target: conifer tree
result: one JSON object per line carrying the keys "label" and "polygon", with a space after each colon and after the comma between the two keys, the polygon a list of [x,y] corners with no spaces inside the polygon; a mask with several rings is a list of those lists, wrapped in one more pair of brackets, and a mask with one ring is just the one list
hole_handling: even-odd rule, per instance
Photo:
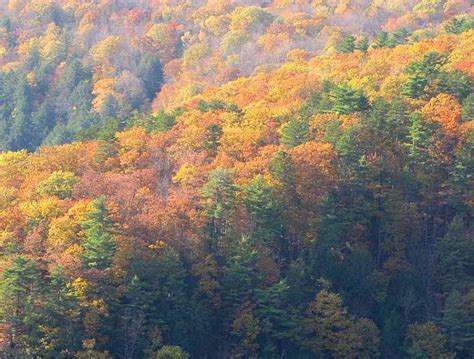
{"label": "conifer tree", "polygon": [[355,49],[363,52],[367,52],[367,51],[369,47],[369,41],[368,36],[364,35],[356,44]]}
{"label": "conifer tree", "polygon": [[94,201],[94,208],[88,214],[88,219],[82,223],[85,228],[86,238],[83,244],[84,251],[82,254],[82,262],[85,267],[96,268],[101,270],[110,267],[111,263],[116,251],[117,245],[114,239],[114,221],[110,217],[110,212],[106,206],[106,199],[103,195]]}
{"label": "conifer tree", "polygon": [[361,90],[356,90],[347,84],[341,84],[335,88],[334,95],[335,99],[333,109],[336,112],[340,114],[348,114],[354,112],[359,112],[367,110],[369,107],[369,103],[367,98]]}
{"label": "conifer tree", "polygon": [[463,297],[459,291],[454,290],[449,296],[446,302],[441,322],[441,326],[448,340],[449,349],[456,352],[462,357],[468,358],[474,355],[474,314],[469,310],[464,302]]}
{"label": "conifer tree", "polygon": [[256,302],[255,315],[260,324],[260,339],[262,351],[264,356],[284,353],[288,347],[289,341],[295,328],[295,322],[289,307],[289,287],[284,279],[270,287],[262,289],[257,289],[255,292]]}
{"label": "conifer tree", "polygon": [[3,329],[3,337],[7,344],[7,356],[12,357],[24,357],[40,337],[37,324],[41,310],[39,309],[42,290],[40,272],[36,263],[32,260],[22,256],[14,257],[12,265],[4,270],[3,274],[3,278],[0,284],[0,320],[5,326]]}
{"label": "conifer tree", "polygon": [[472,20],[459,17],[452,17],[446,25],[444,30],[448,33],[457,34],[467,31],[472,28],[474,27],[474,21]]}
{"label": "conifer tree", "polygon": [[353,53],[356,47],[356,40],[354,36],[350,34],[343,34],[343,35],[340,41],[337,45],[337,48],[336,48],[339,53]]}
{"label": "conifer tree", "polygon": [[294,119],[288,122],[282,129],[281,134],[281,143],[287,147],[292,148],[304,143],[309,140],[309,125],[307,120],[301,119]]}
{"label": "conifer tree", "polygon": [[215,157],[217,153],[218,149],[220,145],[220,139],[223,134],[223,131],[221,126],[217,124],[212,124],[207,127],[206,132],[206,137],[205,141],[204,146],[208,153],[209,158],[210,157]]}
{"label": "conifer tree", "polygon": [[219,168],[210,173],[208,182],[203,187],[201,190],[201,194],[204,200],[204,208],[210,220],[208,225],[211,238],[213,239],[213,245],[217,245],[216,241],[220,235],[225,234],[228,228],[228,224],[232,212],[235,206],[235,199],[236,187],[233,183],[234,172],[231,170]]}
{"label": "conifer tree", "polygon": [[160,90],[164,80],[161,62],[157,56],[152,54],[146,54],[142,57],[138,67],[138,74],[144,83],[147,97],[151,100],[155,97],[156,93]]}
{"label": "conifer tree", "polygon": [[438,241],[437,246],[437,269],[439,282],[443,290],[448,293],[454,290],[463,290],[467,287],[471,286],[473,282],[473,278],[472,274],[474,270],[474,242],[471,237],[465,234],[463,222],[460,217],[455,217],[449,226],[448,231],[445,236]]}
{"label": "conifer tree", "polygon": [[105,119],[113,118],[117,116],[118,114],[118,104],[114,97],[110,94],[105,98],[105,99],[100,112],[101,116]]}
{"label": "conifer tree", "polygon": [[294,190],[295,186],[295,175],[292,160],[290,156],[287,152],[283,151],[279,151],[276,157],[272,161],[269,166],[269,170],[272,176],[277,180],[283,185],[288,188]]}
{"label": "conifer tree", "polygon": [[74,351],[81,349],[81,340],[84,334],[82,324],[79,319],[81,314],[78,297],[68,288],[68,281],[61,267],[55,267],[50,274],[50,280],[46,289],[44,299],[44,308],[41,314],[43,321],[41,342],[43,343],[40,354],[46,357],[51,357],[60,352]]}
{"label": "conifer tree", "polygon": [[400,28],[399,28],[392,33],[390,41],[391,41],[390,47],[393,47],[397,45],[398,44],[402,44],[406,42],[409,35],[409,33],[407,29],[403,27],[402,27]]}
{"label": "conifer tree", "polygon": [[31,121],[30,117],[32,110],[32,96],[30,87],[24,76],[21,76],[20,78],[13,96],[14,106],[15,106],[12,113],[12,123],[9,136],[10,148],[15,150],[24,149],[32,150],[33,148],[29,140],[32,134]]}
{"label": "conifer tree", "polygon": [[32,116],[32,127],[36,137],[30,139],[32,146],[36,147],[41,144],[50,132],[54,125],[55,114],[52,107],[48,102],[44,102]]}
{"label": "conifer tree", "polygon": [[151,317],[151,313],[153,309],[152,304],[152,293],[149,286],[135,274],[130,280],[127,286],[126,292],[124,296],[122,305],[123,311],[119,312],[122,330],[121,330],[119,342],[123,347],[123,356],[127,358],[133,358],[144,349],[146,334],[146,330],[149,326]]}
{"label": "conifer tree", "polygon": [[253,289],[258,282],[258,273],[255,271],[258,254],[254,247],[249,242],[248,237],[242,237],[238,242],[233,252],[227,260],[227,262],[223,270],[223,274],[221,282],[221,286],[224,310],[223,322],[229,325],[234,319],[234,315],[237,309],[243,304],[245,300],[251,297]]}
{"label": "conifer tree", "polygon": [[388,47],[390,44],[389,34],[386,32],[383,31],[379,33],[375,41],[372,45],[373,48],[379,48]]}
{"label": "conifer tree", "polygon": [[433,51],[424,56],[422,60],[413,62],[408,65],[406,69],[406,72],[409,76],[407,81],[404,86],[403,92],[407,97],[415,99],[424,95],[428,85],[439,75],[441,68],[446,63],[446,58],[443,54]]}
{"label": "conifer tree", "polygon": [[279,202],[275,197],[273,193],[273,188],[266,183],[261,175],[258,175],[244,190],[244,196],[243,200],[250,215],[253,226],[252,231],[252,237],[263,242],[264,243],[273,242],[277,243],[281,236],[280,206]]}
{"label": "conifer tree", "polygon": [[428,148],[430,143],[430,140],[432,133],[431,129],[423,122],[422,115],[417,112],[412,114],[410,119],[411,123],[409,127],[408,140],[411,141],[407,144],[408,150],[408,155],[413,167],[419,167],[424,168],[428,164],[429,158]]}

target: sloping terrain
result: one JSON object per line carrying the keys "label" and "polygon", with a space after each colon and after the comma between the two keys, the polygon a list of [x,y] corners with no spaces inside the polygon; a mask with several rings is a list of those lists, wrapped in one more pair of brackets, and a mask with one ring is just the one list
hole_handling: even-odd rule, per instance
{"label": "sloping terrain", "polygon": [[[75,132],[79,141],[0,154],[0,351],[5,357],[90,358],[471,358],[474,354],[474,238],[472,229],[474,96],[472,92],[474,36],[467,3],[430,1],[390,3],[277,1],[203,2],[28,2],[28,6],[10,0],[6,14],[34,34],[42,23],[34,16],[42,6],[75,14],[81,21],[64,20],[64,27],[85,47],[76,61],[54,59],[54,85],[77,89],[84,84],[95,90],[101,81],[111,81],[105,92],[90,92],[88,113],[98,117]],[[134,102],[116,90],[124,71],[139,79],[135,69],[119,66],[131,51],[100,49],[102,33],[116,37],[133,49],[139,38],[164,22],[182,34],[175,54],[166,60],[156,42],[147,51],[164,65],[164,82],[138,108],[123,110]],[[26,105],[41,106],[43,95],[75,114],[77,96],[61,90],[64,100],[53,95],[51,83],[43,93],[31,84],[41,66],[16,57],[10,48],[2,79],[24,73],[23,89],[11,94],[30,93],[34,101],[4,101],[2,107],[14,106],[8,118],[17,121]],[[296,19],[307,26],[318,19],[312,41],[281,40],[289,24],[281,19]],[[223,55],[222,44],[236,36],[256,35],[242,42],[232,55]],[[125,32],[113,24],[115,16],[146,18]],[[90,18],[89,43],[74,27]],[[109,62],[88,63],[95,51],[109,57]],[[218,78],[230,63],[236,64],[235,74]],[[288,45],[281,53],[264,41]],[[139,52],[149,70],[156,62]],[[146,88],[152,72],[140,79],[143,92]],[[101,97],[109,110],[93,109]],[[163,19],[149,27],[149,19]],[[68,129],[69,119],[59,125]]]}

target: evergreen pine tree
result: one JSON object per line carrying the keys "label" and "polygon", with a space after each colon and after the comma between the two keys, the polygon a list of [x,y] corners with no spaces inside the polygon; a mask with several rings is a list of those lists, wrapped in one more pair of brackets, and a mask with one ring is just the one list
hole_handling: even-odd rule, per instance
{"label": "evergreen pine tree", "polygon": [[166,132],[170,130],[174,125],[176,121],[176,114],[174,113],[167,113],[163,111],[159,111],[158,113],[151,115],[150,122],[150,124],[146,126],[147,129],[151,131],[162,132]]}
{"label": "evergreen pine tree", "polygon": [[33,131],[35,135],[30,140],[33,148],[39,146],[48,135],[54,126],[55,124],[55,115],[52,106],[47,102],[43,102],[40,106],[37,111],[33,113],[32,118],[32,125]]}
{"label": "evergreen pine tree", "polygon": [[146,331],[150,324],[153,300],[152,293],[149,284],[143,281],[135,274],[130,280],[127,286],[125,294],[122,300],[121,307],[124,309],[117,314],[121,315],[119,319],[121,328],[120,336],[117,340],[118,344],[123,347],[122,353],[125,358],[133,358],[140,354],[144,348],[146,343]]}
{"label": "evergreen pine tree", "polygon": [[356,47],[356,40],[354,36],[350,34],[343,34],[342,38],[341,39],[337,45],[336,48],[339,53],[353,53]]}
{"label": "evergreen pine tree", "polygon": [[279,151],[276,157],[271,162],[269,166],[269,171],[272,176],[277,182],[275,189],[275,191],[279,197],[283,207],[290,206],[294,201],[298,201],[296,190],[296,183],[295,172],[292,160],[289,154],[284,151]]}
{"label": "evergreen pine tree", "polygon": [[215,157],[217,154],[218,149],[220,145],[220,139],[223,134],[223,131],[221,126],[217,124],[212,124],[207,127],[206,132],[206,136],[205,140],[204,147],[207,151],[209,157]]}
{"label": "evergreen pine tree", "polygon": [[402,343],[405,330],[405,325],[402,318],[398,312],[393,308],[388,315],[384,319],[381,333],[382,335],[382,342],[383,352],[386,357],[392,357],[394,358],[401,357],[400,351]]}
{"label": "evergreen pine tree", "polygon": [[282,129],[281,134],[281,143],[287,147],[295,147],[308,141],[309,137],[309,124],[307,120],[301,119],[294,119],[288,122]]}
{"label": "evergreen pine tree", "polygon": [[460,292],[455,290],[449,296],[446,302],[441,322],[441,326],[448,340],[449,349],[455,352],[463,358],[471,358],[474,354],[474,315],[467,307]]}
{"label": "evergreen pine tree", "polygon": [[83,244],[84,251],[82,254],[82,262],[85,267],[103,269],[110,267],[113,258],[115,254],[117,245],[114,239],[114,222],[110,217],[110,212],[106,207],[106,198],[102,196],[95,201],[93,210],[88,213],[88,219],[82,223],[85,228],[86,238]]}
{"label": "evergreen pine tree", "polygon": [[459,34],[468,30],[474,27],[474,22],[473,20],[457,17],[452,17],[449,21],[445,27],[445,31],[448,33]]}
{"label": "evergreen pine tree", "polygon": [[217,245],[217,241],[219,236],[226,233],[232,212],[235,206],[235,199],[236,187],[233,183],[234,172],[232,170],[219,168],[210,173],[208,182],[202,187],[201,194],[205,200],[204,207],[210,220],[208,225],[212,246]]}
{"label": "evergreen pine tree", "polygon": [[258,281],[258,273],[256,270],[256,264],[258,256],[257,252],[249,242],[248,237],[243,237],[238,242],[236,246],[223,269],[223,274],[221,282],[221,293],[223,305],[223,320],[226,325],[230,325],[234,318],[236,311],[246,300],[252,296],[252,292]]}
{"label": "evergreen pine tree", "polygon": [[0,283],[0,321],[6,326],[2,328],[4,340],[7,342],[7,357],[26,357],[28,350],[32,349],[40,337],[38,330],[38,321],[41,310],[39,308],[42,289],[40,273],[36,263],[32,260],[21,256],[14,258],[12,266],[5,269],[3,273],[3,279]]}
{"label": "evergreen pine tree", "polygon": [[157,250],[152,259],[147,264],[151,267],[143,270],[148,270],[148,278],[144,277],[141,284],[137,283],[131,288],[136,292],[132,295],[137,295],[142,292],[144,297],[135,299],[140,307],[145,313],[148,305],[148,298],[152,300],[153,310],[148,312],[149,318],[154,320],[155,325],[162,323],[163,331],[163,339],[167,342],[176,344],[186,349],[193,347],[193,340],[197,337],[204,325],[204,323],[195,322],[193,326],[188,325],[197,317],[197,308],[191,297],[191,293],[189,285],[190,281],[183,262],[179,253],[172,249],[168,248],[163,248]]}
{"label": "evergreen pine tree", "polygon": [[474,262],[474,242],[470,236],[465,234],[463,222],[460,217],[455,217],[449,226],[448,231],[445,236],[438,241],[437,246],[437,265],[438,279],[444,292],[450,292],[453,290],[463,290],[473,284]]}
{"label": "evergreen pine tree", "polygon": [[105,99],[100,112],[101,115],[104,120],[112,118],[117,117],[119,109],[118,104],[113,95],[109,94]]}
{"label": "evergreen pine tree", "polygon": [[407,42],[407,39],[409,35],[409,33],[407,29],[403,27],[401,27],[393,32],[391,36],[391,47],[393,47],[399,44],[402,44]]}
{"label": "evergreen pine tree", "polygon": [[66,91],[70,94],[75,89],[77,85],[83,81],[89,79],[90,75],[83,67],[79,59],[75,58],[71,58],[73,59],[67,61],[65,67],[64,72],[61,78],[61,85],[64,86]]}
{"label": "evergreen pine tree", "polygon": [[434,51],[429,53],[420,61],[416,61],[409,64],[406,69],[406,72],[409,76],[407,81],[404,86],[403,92],[407,97],[415,99],[420,97],[424,94],[427,87],[439,74],[442,66],[445,64],[446,60],[445,56],[437,52]]}
{"label": "evergreen pine tree", "polygon": [[463,121],[467,121],[473,119],[474,117],[474,93],[472,93],[465,98],[462,104],[462,112],[461,117]]}
{"label": "evergreen pine tree", "polygon": [[282,236],[282,227],[280,215],[281,207],[279,202],[273,193],[273,188],[265,182],[262,176],[258,175],[244,190],[244,195],[243,200],[251,218],[252,226],[252,238],[263,243],[270,245],[273,250],[278,250],[280,246],[279,242]]}
{"label": "evergreen pine tree", "polygon": [[44,308],[41,313],[42,319],[42,335],[41,342],[44,344],[41,346],[42,352],[38,353],[45,357],[53,357],[59,355],[60,352],[75,351],[81,348],[81,340],[84,334],[84,329],[80,320],[80,306],[79,301],[75,294],[68,287],[68,282],[61,267],[55,267],[50,274],[50,280],[46,289],[44,299]]}
{"label": "evergreen pine tree", "polygon": [[355,49],[366,53],[369,47],[369,41],[368,36],[364,35],[356,44]]}
{"label": "evergreen pine tree", "polygon": [[390,107],[386,115],[386,120],[388,128],[388,134],[392,139],[395,143],[396,147],[398,148],[400,142],[404,140],[407,134],[407,126],[409,120],[406,105],[402,98],[398,97],[390,104]]}
{"label": "evergreen pine tree", "polygon": [[263,357],[270,357],[276,355],[281,356],[287,349],[292,332],[295,328],[295,322],[293,317],[290,313],[289,302],[289,285],[283,280],[270,287],[263,289],[257,289],[255,292],[256,302],[255,315],[260,323],[260,337],[262,353]]}
{"label": "evergreen pine tree", "polygon": [[361,90],[356,90],[347,84],[341,84],[335,88],[334,95],[335,99],[333,107],[334,111],[340,114],[348,114],[354,112],[359,112],[367,110],[369,107],[368,99]]}
{"label": "evergreen pine tree", "polygon": [[372,45],[373,48],[382,48],[387,47],[390,45],[390,41],[389,34],[386,32],[380,32],[377,37],[375,41]]}
{"label": "evergreen pine tree", "polygon": [[408,155],[413,167],[420,167],[422,168],[428,164],[429,160],[428,146],[429,146],[432,133],[431,129],[423,122],[422,115],[416,112],[411,115],[411,123],[409,128],[408,139],[410,142],[406,145],[408,145]]}
{"label": "evergreen pine tree", "polygon": [[12,113],[12,123],[9,138],[10,148],[14,150],[25,149],[31,150],[35,148],[31,144],[30,139],[32,134],[31,121],[30,117],[32,110],[32,96],[30,86],[26,80],[25,76],[21,76],[18,83],[13,96],[14,106],[15,106]]}
{"label": "evergreen pine tree", "polygon": [[472,91],[473,85],[471,81],[467,75],[463,72],[459,70],[455,70],[449,72],[441,71],[438,78],[438,85],[439,91],[445,93],[450,94],[456,97],[461,103]]}
{"label": "evergreen pine tree", "polygon": [[164,81],[163,76],[162,66],[159,58],[155,55],[149,54],[145,54],[142,58],[138,66],[138,74],[144,83],[145,91],[147,96],[150,100],[154,99],[155,95],[160,89]]}

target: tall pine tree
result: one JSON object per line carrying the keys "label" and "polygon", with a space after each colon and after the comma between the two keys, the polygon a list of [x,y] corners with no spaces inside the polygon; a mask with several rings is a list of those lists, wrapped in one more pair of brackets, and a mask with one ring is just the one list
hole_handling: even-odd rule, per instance
{"label": "tall pine tree", "polygon": [[88,213],[88,219],[82,223],[85,228],[86,238],[83,244],[84,251],[82,254],[82,262],[85,267],[100,269],[100,270],[108,268],[111,264],[116,251],[117,245],[114,239],[114,221],[110,217],[110,212],[106,206],[106,198],[102,196],[95,201],[93,210]]}

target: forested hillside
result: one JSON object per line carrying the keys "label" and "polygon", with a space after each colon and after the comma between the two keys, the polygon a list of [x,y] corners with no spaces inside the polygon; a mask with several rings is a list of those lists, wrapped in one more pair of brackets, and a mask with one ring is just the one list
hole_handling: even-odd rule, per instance
{"label": "forested hillside", "polygon": [[465,16],[471,11],[469,0],[401,0],[392,2],[365,0],[350,1],[282,0],[185,1],[181,0],[84,0],[3,0],[0,5],[0,150],[36,149],[41,144],[61,144],[88,137],[83,130],[96,126],[101,126],[112,118],[117,119],[116,128],[121,129],[134,113],[149,113],[152,104],[155,111],[200,93],[211,85],[221,85],[240,77],[271,70],[297,55],[292,50],[305,50],[304,56],[352,51],[356,48],[365,51],[370,43],[375,47],[391,47],[434,35],[434,28],[449,24],[454,32],[460,26],[469,28],[471,20]]}
{"label": "forested hillside", "polygon": [[474,25],[470,3],[462,0],[382,1],[251,0],[245,1],[75,1],[13,0],[1,3],[0,48],[0,226],[0,354],[6,358],[174,358],[472,358],[474,354],[474,231],[472,225],[474,149]]}

